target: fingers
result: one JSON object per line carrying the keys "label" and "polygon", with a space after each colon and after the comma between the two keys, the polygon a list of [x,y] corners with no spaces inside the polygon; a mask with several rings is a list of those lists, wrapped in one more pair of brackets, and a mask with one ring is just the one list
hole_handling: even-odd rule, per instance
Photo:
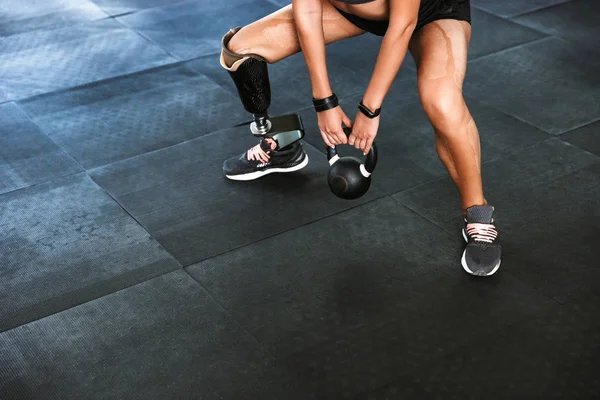
{"label": "fingers", "polygon": [[355,145],[356,137],[355,133],[353,132],[349,135],[348,139],[348,143],[350,146],[354,146]]}
{"label": "fingers", "polygon": [[372,137],[367,139],[367,142],[364,149],[364,153],[365,155],[369,153],[372,147],[373,141],[374,143],[374,138]]}
{"label": "fingers", "polygon": [[344,125],[345,126],[349,128],[353,127],[352,126],[352,122],[345,113],[342,112],[343,116],[342,121]]}
{"label": "fingers", "polygon": [[347,142],[347,138],[341,126],[341,125],[334,128],[327,128],[325,131],[326,135],[328,135],[330,142],[334,145],[346,144]]}
{"label": "fingers", "polygon": [[364,154],[365,153],[365,149],[366,145],[368,139],[366,138],[362,138],[358,144],[357,147],[357,149],[361,150]]}
{"label": "fingers", "polygon": [[374,138],[369,135],[361,134],[353,132],[350,136],[348,140],[348,144],[363,152],[365,155],[370,151]]}
{"label": "fingers", "polygon": [[324,141],[327,146],[331,148],[334,147],[333,141],[332,141],[330,136],[322,130],[321,129],[321,134]]}
{"label": "fingers", "polygon": [[353,130],[351,134],[348,139],[348,144],[356,148],[357,149],[361,149],[360,145],[363,139],[363,135]]}
{"label": "fingers", "polygon": [[336,145],[345,144],[346,140],[346,136],[341,129],[337,132],[333,130],[329,130],[321,130],[321,134],[323,139],[325,143],[328,147],[333,147]]}
{"label": "fingers", "polygon": [[334,147],[338,145],[347,143],[347,137],[344,132],[342,127],[342,123],[351,126],[351,122],[347,116],[341,110],[341,108],[337,108],[325,111],[318,114],[318,124],[323,140],[328,147]]}
{"label": "fingers", "polygon": [[330,132],[328,135],[330,142],[333,145],[330,147],[333,147],[337,145],[341,144],[341,143],[338,139],[336,135]]}
{"label": "fingers", "polygon": [[341,124],[335,131],[330,134],[336,139],[336,144],[346,144],[348,141],[348,139],[341,126]]}
{"label": "fingers", "polygon": [[371,135],[359,134],[354,132],[347,138],[343,131],[332,132],[326,133],[328,132],[321,131],[322,136],[327,146],[332,147],[336,145],[344,144],[346,143],[352,146],[361,151],[366,155],[371,149],[374,139]]}
{"label": "fingers", "polygon": [[354,147],[359,150],[362,150],[363,146],[364,146],[365,140],[363,137],[357,137],[355,141]]}

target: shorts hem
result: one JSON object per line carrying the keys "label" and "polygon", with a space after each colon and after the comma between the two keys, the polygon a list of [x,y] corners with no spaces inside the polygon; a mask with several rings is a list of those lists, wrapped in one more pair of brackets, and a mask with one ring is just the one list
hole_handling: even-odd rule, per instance
{"label": "shorts hem", "polygon": [[[414,31],[415,33],[430,23],[435,21],[448,19],[467,22],[471,25],[471,17],[470,0],[454,0],[454,5],[452,0],[450,0],[444,5],[449,5],[453,7],[449,13],[440,13],[439,11],[419,20]],[[369,20],[341,10],[334,6],[343,17],[360,29],[366,32],[379,36],[384,36],[387,30],[389,24],[389,20]]]}

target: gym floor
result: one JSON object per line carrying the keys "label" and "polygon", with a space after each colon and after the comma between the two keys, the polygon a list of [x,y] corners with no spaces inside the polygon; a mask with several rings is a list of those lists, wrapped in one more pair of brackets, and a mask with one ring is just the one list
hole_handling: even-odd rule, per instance
{"label": "gym floor", "polygon": [[[414,64],[409,55],[386,101],[379,134],[380,159],[369,193],[355,202],[334,198],[326,184],[327,164],[312,105],[308,75],[300,53],[269,67],[274,95],[270,114],[299,113],[307,127],[305,145],[312,163],[300,172],[243,183],[229,181],[221,175],[222,161],[257,143],[246,127],[233,126],[248,119],[227,73],[217,64],[221,36],[231,27],[246,24],[271,12],[290,0],[181,1],[171,0],[0,0],[0,399],[301,399],[591,399],[600,398],[600,30],[598,0],[472,0],[473,36],[464,94],[481,132],[485,193],[495,210],[504,251],[501,269],[491,278],[468,277],[459,263],[463,244],[458,196],[435,152],[432,132],[417,98]],[[381,38],[364,36],[328,46],[328,63],[334,88],[350,116],[370,77]]]}

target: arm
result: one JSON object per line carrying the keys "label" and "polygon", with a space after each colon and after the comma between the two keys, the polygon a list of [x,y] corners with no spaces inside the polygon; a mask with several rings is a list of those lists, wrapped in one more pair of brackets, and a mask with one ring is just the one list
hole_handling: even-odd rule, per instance
{"label": "arm", "polygon": [[[388,28],[382,42],[372,77],[362,100],[363,104],[372,111],[380,108],[394,80],[407,53],[409,42],[417,23],[420,0],[389,0],[390,14]],[[367,154],[371,147],[377,133],[379,122],[379,116],[371,120],[358,111],[354,124],[352,133],[349,138],[348,143]]]}
{"label": "arm", "polygon": [[417,23],[418,11],[420,4],[420,0],[389,0],[390,9],[389,26],[387,31],[383,39],[372,77],[363,98],[363,104],[369,109],[374,110],[381,107],[382,103],[394,80],[407,53],[409,42]]}
{"label": "arm", "polygon": [[[327,69],[324,33],[323,26],[323,9],[321,0],[292,0],[293,14],[300,45],[307,67],[311,82],[313,98],[322,99],[332,95]],[[342,112],[342,108],[338,106],[331,109],[317,113],[318,125],[323,139],[327,146],[332,147],[337,144],[347,143],[347,138],[342,129],[342,124],[349,127],[353,122]]]}
{"label": "arm", "polygon": [[332,94],[327,71],[325,45],[322,21],[322,7],[321,0],[292,0],[292,9],[301,48],[305,59],[312,86],[313,98],[325,98]]}

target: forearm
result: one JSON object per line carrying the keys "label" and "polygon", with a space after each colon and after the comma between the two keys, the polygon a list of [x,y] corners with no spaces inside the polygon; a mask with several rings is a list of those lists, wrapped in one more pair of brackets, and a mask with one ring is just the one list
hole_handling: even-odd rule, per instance
{"label": "forearm", "polygon": [[314,98],[324,98],[330,96],[332,92],[329,81],[326,63],[326,56],[322,17],[322,6],[320,0],[305,0],[301,1],[293,1],[293,12],[299,40],[303,55],[307,66],[312,88],[312,93]]}
{"label": "forearm", "polygon": [[414,26],[412,24],[404,28],[392,30],[389,29],[383,39],[372,76],[363,98],[363,104],[368,108],[372,110],[380,108],[406,56],[410,39],[414,30]]}

